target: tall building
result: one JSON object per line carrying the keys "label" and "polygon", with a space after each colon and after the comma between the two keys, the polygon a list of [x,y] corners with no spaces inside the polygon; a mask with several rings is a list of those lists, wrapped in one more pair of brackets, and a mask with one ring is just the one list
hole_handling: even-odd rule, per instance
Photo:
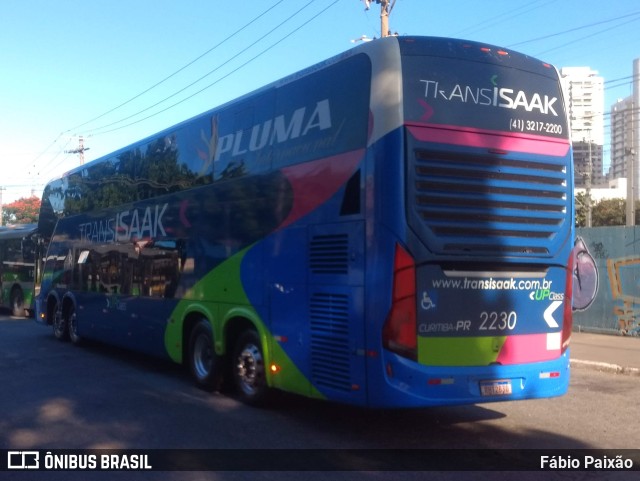
{"label": "tall building", "polygon": [[611,108],[611,164],[609,170],[609,178],[613,179],[617,178],[628,177],[627,167],[629,161],[628,157],[632,148],[633,134],[633,97],[630,96],[624,99],[619,99]]}
{"label": "tall building", "polygon": [[[639,181],[640,177],[640,64],[640,58],[633,61],[633,84],[632,95],[617,101],[611,108],[611,164],[609,172],[609,178],[628,177],[629,196],[639,201],[640,197]],[[633,172],[633,176],[629,176],[629,167]]]}
{"label": "tall building", "polygon": [[586,187],[603,183],[604,107],[604,81],[597,72],[588,67],[564,67],[560,71],[562,85],[569,118],[574,157],[575,183],[576,187]]}

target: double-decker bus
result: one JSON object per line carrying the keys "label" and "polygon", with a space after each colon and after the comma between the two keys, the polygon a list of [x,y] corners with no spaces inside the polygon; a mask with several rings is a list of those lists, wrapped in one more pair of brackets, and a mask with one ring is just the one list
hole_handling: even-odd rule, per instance
{"label": "double-decker bus", "polygon": [[188,366],[198,386],[211,389],[229,383],[247,403],[262,403],[274,389],[361,406],[403,407],[473,403],[553,396],[566,392],[569,379],[573,232],[572,154],[558,73],[553,66],[516,52],[473,42],[442,38],[392,37],[367,43],[78,168],[49,183],[44,190],[39,230],[48,246],[36,319],[53,327],[54,336],[76,343],[88,338],[168,358]]}
{"label": "double-decker bus", "polygon": [[13,225],[0,227],[0,307],[9,308],[15,317],[25,317],[33,309],[35,283],[38,267],[36,224],[17,224]]}

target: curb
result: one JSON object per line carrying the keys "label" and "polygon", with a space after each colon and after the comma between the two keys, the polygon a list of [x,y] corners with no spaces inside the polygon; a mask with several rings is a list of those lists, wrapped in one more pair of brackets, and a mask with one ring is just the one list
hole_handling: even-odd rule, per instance
{"label": "curb", "polygon": [[615,364],[600,362],[583,360],[571,359],[570,362],[571,367],[580,368],[589,368],[604,372],[634,376],[640,376],[640,368],[636,368],[626,367]]}

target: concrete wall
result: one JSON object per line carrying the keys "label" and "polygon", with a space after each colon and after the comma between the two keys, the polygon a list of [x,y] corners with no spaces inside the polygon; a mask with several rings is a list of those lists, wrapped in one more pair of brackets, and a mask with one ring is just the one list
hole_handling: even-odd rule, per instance
{"label": "concrete wall", "polygon": [[574,312],[574,329],[611,332],[624,330],[628,333],[638,333],[631,330],[639,328],[635,317],[640,321],[640,227],[619,227],[577,228],[576,237],[581,238],[588,252],[584,254],[593,258],[593,262],[587,264],[594,265],[597,272],[598,282],[597,292],[594,300],[587,309]]}

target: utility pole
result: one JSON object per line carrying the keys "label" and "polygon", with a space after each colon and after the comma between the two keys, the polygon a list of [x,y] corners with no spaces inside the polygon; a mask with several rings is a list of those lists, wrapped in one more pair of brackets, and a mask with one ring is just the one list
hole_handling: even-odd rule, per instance
{"label": "utility pole", "polygon": [[587,206],[586,227],[592,227],[592,208],[591,197],[592,177],[593,169],[592,162],[591,139],[590,131],[589,130],[588,149],[588,159],[587,163],[586,184],[586,196],[585,198]]}
{"label": "utility pole", "polygon": [[625,147],[625,155],[628,159],[627,164],[627,194],[626,217],[626,226],[635,226],[636,222],[636,211],[635,207],[637,194],[636,190],[638,186],[636,185],[638,178],[636,175],[636,171],[637,167],[635,157],[636,153],[634,148],[635,126],[637,115],[635,111],[635,102],[632,102],[630,111],[631,135],[630,147]]}
{"label": "utility pole", "polygon": [[394,5],[396,0],[381,0],[378,2],[381,6],[381,12],[380,16],[381,20],[381,37],[386,37],[390,35],[389,26],[389,16]]}
{"label": "utility pole", "polygon": [[381,17],[381,37],[386,37],[391,35],[389,28],[389,17],[394,6],[395,6],[396,0],[363,0],[368,11],[370,7],[370,4],[374,2],[380,4],[381,10],[380,19]]}
{"label": "utility pole", "polygon": [[0,226],[3,226],[3,204],[2,193],[4,189],[4,187],[0,186]]}
{"label": "utility pole", "polygon": [[633,213],[633,226],[637,223],[635,207],[635,203],[639,199],[640,177],[639,171],[640,167],[640,117],[639,113],[640,105],[640,58],[636,58],[633,63],[633,95],[631,115],[631,123],[632,127],[631,142],[629,154],[632,168],[630,177],[633,177],[632,203]]}
{"label": "utility pole", "polygon": [[85,160],[84,155],[85,151],[91,149],[88,147],[84,148],[84,141],[83,136],[79,136],[79,145],[77,149],[69,150],[65,150],[65,153],[72,154],[78,154],[79,156],[80,161],[80,165],[83,165]]}

